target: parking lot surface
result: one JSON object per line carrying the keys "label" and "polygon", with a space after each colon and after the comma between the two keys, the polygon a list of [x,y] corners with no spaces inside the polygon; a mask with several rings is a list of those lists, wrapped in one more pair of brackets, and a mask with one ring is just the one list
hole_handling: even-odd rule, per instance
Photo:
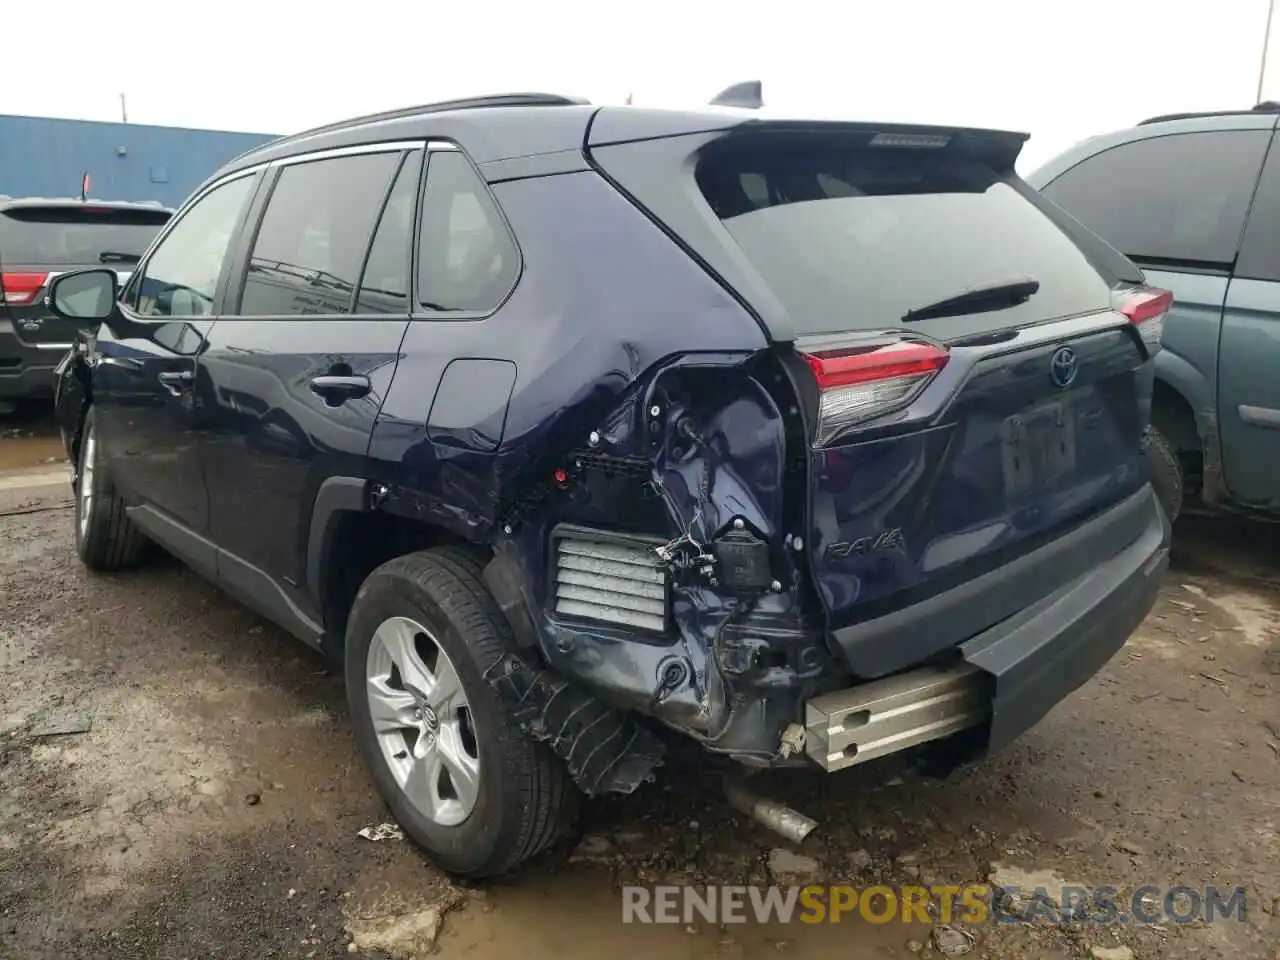
{"label": "parking lot surface", "polygon": [[[732,811],[706,765],[679,758],[638,794],[590,804],[580,838],[499,883],[464,889],[430,868],[405,841],[357,836],[386,818],[355,751],[339,682],[317,657],[171,560],[124,576],[89,576],[73,557],[66,469],[40,424],[0,434],[0,956],[29,958],[365,957],[549,958],[865,958],[945,955],[948,948],[990,958],[1278,958],[1280,931],[1280,536],[1264,527],[1189,519],[1176,531],[1175,563],[1156,611],[1105,670],[1009,750],[939,782],[881,768],[835,775],[769,775],[766,790],[820,821],[820,828],[797,849]],[[1082,887],[1245,887],[1247,916],[1241,921],[1109,925],[981,924],[955,931],[847,916],[838,923],[622,925],[620,887],[627,884],[856,883],[964,885],[1019,870]]]}

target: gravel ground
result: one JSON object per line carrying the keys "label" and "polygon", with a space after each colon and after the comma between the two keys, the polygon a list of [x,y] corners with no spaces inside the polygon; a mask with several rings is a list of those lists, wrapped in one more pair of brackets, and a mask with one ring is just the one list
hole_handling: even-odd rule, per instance
{"label": "gravel ground", "polygon": [[339,683],[310,652],[170,560],[126,576],[89,576],[73,558],[66,486],[25,487],[0,475],[0,958],[320,958],[399,955],[535,960],[567,956],[633,958],[940,957],[949,931],[891,923],[622,926],[619,886],[625,883],[767,883],[771,873],[815,882],[968,883],[1017,867],[1083,885],[1247,887],[1247,922],[1110,926],[978,925],[959,937],[970,956],[996,958],[1280,958],[1280,612],[1279,537],[1264,529],[1188,520],[1177,532],[1177,560],[1157,610],[1106,669],[1009,750],[939,783],[883,769],[832,776],[771,776],[766,790],[820,820],[821,828],[796,850],[731,811],[704,769],[684,761],[635,796],[598,802],[588,810],[581,844],[551,852],[516,876],[483,888],[461,888],[434,871],[402,840],[369,842],[356,833],[385,819],[354,748]]}

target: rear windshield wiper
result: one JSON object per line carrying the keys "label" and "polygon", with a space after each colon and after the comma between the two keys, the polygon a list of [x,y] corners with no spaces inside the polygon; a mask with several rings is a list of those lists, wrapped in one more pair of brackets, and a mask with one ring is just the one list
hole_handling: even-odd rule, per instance
{"label": "rear windshield wiper", "polygon": [[100,263],[137,263],[141,260],[140,255],[128,253],[112,251],[102,251],[98,258]]}
{"label": "rear windshield wiper", "polygon": [[901,322],[907,323],[935,318],[981,313],[1017,305],[1031,298],[1039,289],[1041,283],[1033,278],[1027,277],[971,287],[956,294],[909,311],[901,317]]}

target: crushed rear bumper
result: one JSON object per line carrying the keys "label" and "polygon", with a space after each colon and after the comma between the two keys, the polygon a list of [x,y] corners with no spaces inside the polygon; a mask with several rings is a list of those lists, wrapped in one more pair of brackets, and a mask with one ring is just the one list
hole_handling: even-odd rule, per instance
{"label": "crushed rear bumper", "polygon": [[[911,670],[808,700],[805,710],[805,749],[812,761],[831,772],[983,725],[987,750],[1002,748],[1040,720],[1057,703],[1093,676],[1123,645],[1154,605],[1168,561],[1170,525],[1149,485],[1089,524],[1110,523],[1138,533],[1118,552],[1098,558],[1058,590],[960,644],[951,663]],[[898,624],[906,632],[925,625]],[[920,613],[924,619],[936,614],[931,608]],[[1041,562],[1032,557],[1028,565],[1039,567]]]}

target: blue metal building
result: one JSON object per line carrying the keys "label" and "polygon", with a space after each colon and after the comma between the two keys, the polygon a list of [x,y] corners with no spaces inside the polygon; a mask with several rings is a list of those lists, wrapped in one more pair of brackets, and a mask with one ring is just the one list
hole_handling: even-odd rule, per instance
{"label": "blue metal building", "polygon": [[226,161],[276,135],[50,118],[0,115],[0,196],[80,196],[84,175],[89,177],[89,195],[96,199],[157,201],[176,208],[194,188]]}

